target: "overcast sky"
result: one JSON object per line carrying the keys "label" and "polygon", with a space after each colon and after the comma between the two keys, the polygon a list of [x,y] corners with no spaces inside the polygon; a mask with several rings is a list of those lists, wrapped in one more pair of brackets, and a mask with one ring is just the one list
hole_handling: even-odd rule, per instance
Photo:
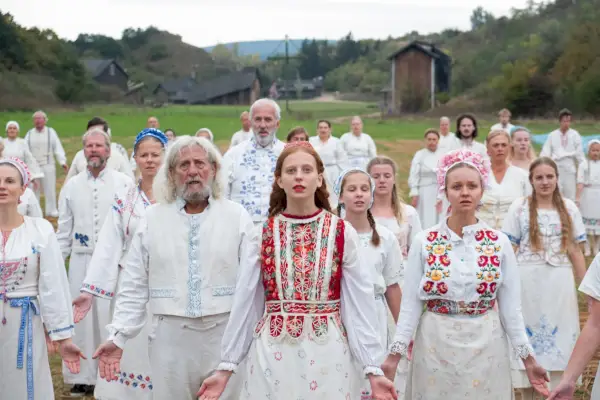
{"label": "overcast sky", "polygon": [[281,39],[287,34],[293,39],[310,38],[337,39],[352,31],[356,38],[385,38],[389,35],[396,37],[414,30],[424,33],[436,32],[447,28],[470,29],[469,19],[473,9],[480,5],[497,16],[509,14],[511,8],[525,8],[526,0],[324,0],[102,0],[0,0],[0,11],[11,13],[19,24],[29,27],[50,28],[62,37],[73,40],[81,33],[96,33],[119,38],[125,28],[155,26],[160,29],[181,35],[185,42],[201,47],[228,42],[270,39]]}

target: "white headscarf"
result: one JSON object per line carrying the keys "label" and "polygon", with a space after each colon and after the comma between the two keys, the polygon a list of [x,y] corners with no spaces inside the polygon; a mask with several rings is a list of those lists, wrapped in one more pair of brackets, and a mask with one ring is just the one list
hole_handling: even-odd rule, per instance
{"label": "white headscarf", "polygon": [[20,127],[18,123],[19,122],[14,121],[10,120],[12,121],[8,121],[6,125],[5,131],[7,131],[10,126],[14,126],[16,127],[18,131],[20,131]]}

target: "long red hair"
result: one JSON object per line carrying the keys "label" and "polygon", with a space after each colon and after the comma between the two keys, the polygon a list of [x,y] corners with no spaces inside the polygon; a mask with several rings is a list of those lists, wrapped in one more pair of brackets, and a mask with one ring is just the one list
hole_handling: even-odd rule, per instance
{"label": "long red hair", "polygon": [[[295,142],[286,146],[278,158],[276,163],[275,172],[275,179],[270,197],[269,210],[269,217],[272,217],[284,211],[287,206],[287,197],[285,192],[277,183],[278,178],[282,176],[282,167],[285,160],[291,154],[301,151],[313,156],[315,160],[318,174],[323,176],[325,171],[323,162],[314,148],[307,142]],[[323,178],[323,184],[315,192],[314,196],[315,204],[318,208],[327,210],[331,212],[331,207],[329,201],[329,193]]]}

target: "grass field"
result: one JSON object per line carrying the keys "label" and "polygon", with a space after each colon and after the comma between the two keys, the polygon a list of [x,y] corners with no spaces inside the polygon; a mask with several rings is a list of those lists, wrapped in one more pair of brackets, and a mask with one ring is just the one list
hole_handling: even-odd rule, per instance
{"label": "grass field", "polygon": [[[70,162],[77,151],[81,149],[81,136],[85,129],[87,121],[94,116],[101,116],[108,120],[113,134],[113,140],[120,143],[130,150],[135,136],[145,125],[148,116],[153,115],[160,119],[161,129],[172,128],[179,134],[194,134],[199,128],[206,127],[211,129],[215,135],[215,141],[223,151],[227,149],[232,133],[239,130],[239,114],[248,107],[222,106],[198,106],[194,107],[178,106],[163,108],[136,108],[129,106],[112,106],[108,107],[92,107],[79,111],[47,111],[49,118],[49,125],[56,129],[60,136]],[[307,101],[290,101],[292,112],[283,112],[279,138],[284,138],[291,128],[298,125],[305,126],[312,136],[315,132],[315,126],[318,119],[324,118],[333,121],[333,134],[338,136],[349,130],[349,120],[352,115],[362,115],[365,123],[364,131],[370,134],[376,141],[379,153],[391,156],[399,165],[398,185],[407,194],[407,178],[413,154],[422,147],[421,137],[426,128],[438,126],[438,118],[409,117],[391,120],[383,120],[372,116],[378,113],[377,107],[371,104],[356,102],[337,102],[319,103]],[[25,113],[0,112],[0,122],[2,126],[9,120],[17,120],[21,126],[21,136],[32,126],[31,112]],[[55,355],[51,360],[56,398],[60,399],[68,393],[68,388],[64,387],[60,370],[60,360]],[[546,133],[556,128],[556,121],[514,121],[527,126],[535,133]],[[595,362],[589,366],[584,378],[584,384],[577,398],[581,400],[588,399],[597,363]],[[584,121],[573,124],[584,135],[600,133],[600,123],[593,121]],[[484,120],[479,123],[481,132],[486,132],[495,120]],[[64,177],[62,170],[57,170],[58,178],[57,187],[61,188]],[[582,303],[581,314],[582,324],[587,318],[587,312]]]}

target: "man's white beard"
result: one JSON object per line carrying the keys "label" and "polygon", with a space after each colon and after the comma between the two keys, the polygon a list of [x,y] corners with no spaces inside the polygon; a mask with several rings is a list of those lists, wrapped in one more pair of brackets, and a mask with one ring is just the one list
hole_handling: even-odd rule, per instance
{"label": "man's white beard", "polygon": [[193,204],[198,204],[204,201],[210,197],[212,193],[212,188],[213,180],[211,180],[199,191],[194,191],[192,192],[188,190],[188,185],[187,183],[177,188],[177,195],[188,203]]}
{"label": "man's white beard", "polygon": [[261,147],[265,147],[271,144],[273,141],[275,137],[277,130],[272,130],[274,131],[270,132],[268,136],[264,137],[260,136],[258,133],[254,133],[254,136],[256,141]]}
{"label": "man's white beard", "polygon": [[106,165],[107,158],[104,158],[100,157],[96,160],[87,160],[87,163],[88,167],[93,168],[99,168]]}

